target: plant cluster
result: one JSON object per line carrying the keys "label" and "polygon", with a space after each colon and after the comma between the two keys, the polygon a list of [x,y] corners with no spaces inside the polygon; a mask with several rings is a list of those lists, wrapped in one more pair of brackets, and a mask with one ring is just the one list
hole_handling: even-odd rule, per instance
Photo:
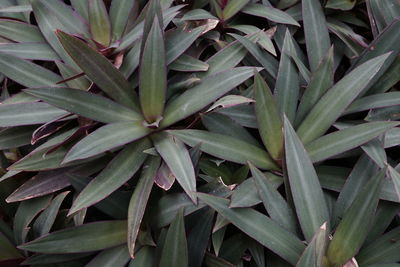
{"label": "plant cluster", "polygon": [[400,144],[400,93],[397,88],[400,77],[400,2],[396,0],[149,0],[0,0],[0,265],[5,266],[76,266],[193,267],[208,266],[391,267],[400,266],[400,169],[398,148]]}

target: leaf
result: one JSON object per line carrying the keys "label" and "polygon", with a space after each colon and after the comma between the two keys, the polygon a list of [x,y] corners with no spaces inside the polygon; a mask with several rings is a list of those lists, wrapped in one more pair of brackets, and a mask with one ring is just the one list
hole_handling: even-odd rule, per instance
{"label": "leaf", "polygon": [[382,170],[370,179],[364,186],[362,190],[358,193],[351,206],[349,207],[342,220],[339,224],[331,241],[328,247],[327,254],[328,261],[335,266],[341,266],[354,256],[357,253],[366,237],[370,228],[370,223],[375,213],[378,203],[383,179],[385,174],[385,170]]}
{"label": "leaf", "polygon": [[262,140],[269,153],[274,160],[278,160],[282,158],[283,150],[283,142],[282,121],[274,98],[272,94],[270,89],[267,84],[259,74],[256,74],[254,81],[254,93],[256,102],[255,106],[255,110],[258,123],[259,131]]}
{"label": "leaf", "polygon": [[254,72],[254,68],[244,67],[240,67],[218,73],[219,74],[211,76],[202,80],[200,84],[186,91],[169,103],[166,108],[164,114],[164,118],[161,123],[160,127],[165,127],[181,120],[202,109],[240,84],[252,76]]}
{"label": "leaf", "polygon": [[[91,81],[85,76],[83,76],[78,78],[71,80],[66,81],[65,84],[66,84],[71,88],[80,89],[86,91],[91,85]],[[76,77],[79,73],[78,71],[65,64],[60,61],[55,62],[61,74],[64,78]]]}
{"label": "leaf", "polygon": [[188,267],[188,256],[187,243],[185,231],[184,219],[183,214],[183,210],[180,210],[174,220],[171,224],[168,230],[165,240],[164,245],[161,256],[160,262],[160,266],[177,266]]}
{"label": "leaf", "polygon": [[0,8],[0,12],[6,12],[4,13],[11,12],[30,12],[32,11],[32,7],[29,5],[14,5],[16,6],[11,6],[3,8]]}
{"label": "leaf", "polygon": [[14,246],[7,238],[4,234],[0,232],[0,249],[1,247],[0,254],[0,262],[3,261],[13,259],[21,258],[23,257]]}
{"label": "leaf", "polygon": [[59,59],[58,55],[54,51],[50,46],[45,43],[14,43],[10,44],[0,44],[0,52],[6,54],[18,57],[24,59],[37,60],[41,60],[54,61]]}
{"label": "leaf", "polygon": [[102,0],[88,0],[88,9],[89,23],[91,35],[94,40],[99,43],[105,46],[109,46],[111,39],[111,24],[107,12],[106,6]]}
{"label": "leaf", "polygon": [[30,144],[32,133],[36,127],[26,126],[28,127],[14,127],[5,129],[0,131],[0,149],[2,150],[19,147],[25,145]]}
{"label": "leaf", "polygon": [[319,1],[317,0],[308,0],[306,1],[302,1],[302,10],[303,24],[306,42],[307,52],[312,73],[315,71],[322,60],[328,52],[328,50],[331,44],[330,43],[329,34],[324,12]]}
{"label": "leaf", "polygon": [[[171,188],[174,183],[176,178],[171,171],[165,162],[163,162],[157,171],[156,177],[154,182],[161,188],[167,191]],[[159,153],[155,152],[157,156],[157,154]]]}
{"label": "leaf", "polygon": [[319,229],[315,234],[311,241],[303,253],[296,265],[296,267],[323,266],[323,259],[325,255],[325,251],[328,243],[327,223],[325,222]]}
{"label": "leaf", "polygon": [[129,17],[135,5],[135,1],[133,0],[115,0],[111,2],[110,13],[110,19],[112,27],[112,35],[114,39],[119,40],[122,36],[125,31],[126,31],[126,27],[129,21]]}
{"label": "leaf", "polygon": [[355,98],[363,91],[370,81],[379,70],[389,55],[388,53],[366,62],[348,74],[337,83],[322,97],[305,118],[298,128],[297,132],[302,142],[306,144],[322,135],[336,120]]}
{"label": "leaf", "polygon": [[373,139],[367,143],[360,147],[380,168],[384,168],[384,167],[387,162],[387,158],[383,143],[380,139],[378,136],[377,138]]}
{"label": "leaf", "polygon": [[356,100],[348,107],[344,113],[344,115],[350,114],[362,111],[364,111],[376,108],[388,107],[392,106],[399,105],[400,97],[400,92],[387,92],[389,93],[376,94],[360,98]]}
{"label": "leaf", "polygon": [[[102,250],[122,244],[126,242],[126,221],[102,221],[100,222],[90,223],[54,232],[19,246],[18,248],[25,250],[34,252],[54,254],[55,253],[78,253]],[[79,243],[79,247],[75,245]]]}
{"label": "leaf", "polygon": [[352,9],[355,5],[356,4],[356,0],[328,0],[325,7],[328,8],[344,10],[348,10]]}
{"label": "leaf", "polygon": [[251,1],[249,0],[237,0],[235,1],[228,1],[227,5],[224,8],[222,12],[223,20],[225,20],[225,21],[231,18],[235,15],[245,6]]}
{"label": "leaf", "polygon": [[173,136],[165,133],[159,133],[151,136],[155,147],[157,151],[161,156],[166,163],[177,180],[184,190],[196,205],[197,201],[195,194],[196,190],[196,178],[194,169],[189,153],[184,144]]}
{"label": "leaf", "polygon": [[255,16],[262,17],[275,22],[285,24],[294,25],[300,27],[299,23],[292,18],[291,16],[284,12],[278,9],[260,4],[249,4],[241,10],[244,13],[249,14]]}
{"label": "leaf", "polygon": [[193,9],[186,12],[185,13],[182,18],[182,20],[188,21],[193,20],[201,20],[212,19],[216,20],[219,18],[217,18],[207,11],[203,9]]}
{"label": "leaf", "polygon": [[208,108],[206,112],[209,112],[215,110],[213,109],[222,108],[226,108],[242,104],[251,103],[256,101],[254,100],[243,96],[237,95],[228,95],[219,99],[209,108]]}
{"label": "leaf", "polygon": [[80,159],[84,159],[90,157],[100,154],[106,151],[134,141],[143,137],[150,133],[149,129],[144,127],[138,122],[133,121],[131,122],[122,122],[109,124],[101,127],[90,134],[81,140],[70,149],[64,159],[63,164]]}
{"label": "leaf", "polygon": [[[300,225],[306,240],[310,241],[315,233],[324,222],[329,222],[329,213],[317,175],[310,159],[304,148],[304,147],[296,133],[285,116],[284,124],[285,148],[286,164],[289,181],[293,199]],[[326,229],[330,229],[328,225]]]}
{"label": "leaf", "polygon": [[36,102],[27,102],[29,103],[9,104],[0,104],[0,127],[31,125],[45,123],[63,116],[67,115],[68,113],[60,109],[51,106],[46,103]]}
{"label": "leaf", "polygon": [[145,160],[147,155],[143,151],[151,146],[148,140],[145,139],[140,141],[134,142],[128,145],[114,157],[112,161],[82,190],[74,201],[70,210],[69,211],[69,215],[73,214],[82,209],[89,207],[105,198],[115,191],[130,179],[139,169]]}
{"label": "leaf", "polygon": [[259,242],[264,246],[268,248],[289,262],[295,264],[299,258],[301,253],[304,249],[304,246],[300,240],[294,235],[288,232],[266,216],[250,208],[230,209],[228,206],[229,201],[225,199],[202,193],[198,193],[197,195],[199,199],[214,209],[220,214],[245,233]]}
{"label": "leaf", "polygon": [[280,225],[287,230],[295,234],[297,230],[297,220],[295,215],[293,211],[289,206],[287,202],[277,190],[273,183],[260,171],[249,162],[250,169],[255,181],[254,185],[257,189],[260,198],[262,199],[264,206],[272,220],[276,221]]}
{"label": "leaf", "polygon": [[[208,71],[209,66],[208,64],[204,62],[186,54],[183,54],[177,58],[174,62],[169,65],[169,69],[177,71],[186,72]],[[1,50],[1,45],[0,48]]]}
{"label": "leaf", "polygon": [[102,266],[106,267],[110,266],[119,267],[124,267],[129,262],[130,258],[128,252],[127,246],[125,245],[121,245],[123,246],[117,246],[117,247],[104,250],[98,254],[88,263],[84,266],[91,267]]}
{"label": "leaf", "polygon": [[28,87],[54,86],[58,86],[55,84],[63,80],[62,77],[43,67],[26,60],[17,57],[9,54],[0,53],[0,72],[9,78],[22,85]]}
{"label": "leaf", "polygon": [[78,259],[83,258],[94,254],[89,252],[89,253],[66,254],[36,254],[32,256],[31,256],[21,263],[21,265],[31,265],[59,263],[62,263],[67,261],[71,261],[75,259]]}
{"label": "leaf", "polygon": [[153,186],[157,170],[160,165],[160,157],[150,157],[144,164],[140,178],[138,184],[137,184],[130,200],[128,211],[128,247],[131,258],[134,258],[135,250],[135,245],[138,235],[140,227],[147,205],[148,200]]}
{"label": "leaf", "polygon": [[155,257],[154,254],[154,249],[148,246],[144,246],[140,248],[135,257],[135,259],[131,259],[129,266],[130,267],[151,267],[153,263]]}
{"label": "leaf", "polygon": [[156,15],[154,19],[152,26],[145,44],[141,61],[139,75],[139,95],[143,114],[148,123],[158,122],[162,116],[164,109],[166,95],[167,79],[165,52],[163,37],[163,34],[160,28],[159,22]]}
{"label": "leaf", "polygon": [[2,18],[0,21],[0,36],[7,38],[16,42],[31,42],[46,43],[38,27],[33,25],[18,21],[9,19]]}
{"label": "leaf", "polygon": [[254,128],[258,128],[258,125],[256,117],[254,110],[254,106],[250,105],[241,105],[239,106],[235,106],[230,108],[222,109],[216,111],[217,113],[225,115],[229,117],[236,122],[245,127]]}
{"label": "leaf", "polygon": [[389,175],[393,182],[395,190],[400,201],[400,173],[395,169],[389,165],[387,165]]}
{"label": "leaf", "polygon": [[123,104],[129,107],[133,108],[137,111],[136,97],[133,90],[121,72],[120,72],[103,56],[78,39],[58,30],[57,35],[61,43],[70,56],[89,78],[107,94],[119,103]]}
{"label": "leaf", "polygon": [[219,158],[238,163],[244,164],[248,161],[250,161],[259,168],[274,170],[278,169],[277,167],[270,157],[267,152],[255,146],[231,137],[219,134],[198,130],[169,130],[168,132],[181,140],[188,145],[193,147],[199,145],[201,150],[204,152]]}
{"label": "leaf", "polygon": [[38,98],[48,103],[49,104],[68,111],[100,122],[109,123],[127,121],[142,120],[141,115],[130,109],[114,102],[104,97],[78,89],[66,88],[53,88],[36,88],[24,90],[25,92]]}
{"label": "leaf", "polygon": [[376,137],[384,133],[388,130],[400,124],[399,123],[393,122],[372,122],[368,123],[364,123],[359,125],[346,128],[323,136],[307,144],[306,147],[310,158],[312,162],[318,162],[352,149],[366,143]]}

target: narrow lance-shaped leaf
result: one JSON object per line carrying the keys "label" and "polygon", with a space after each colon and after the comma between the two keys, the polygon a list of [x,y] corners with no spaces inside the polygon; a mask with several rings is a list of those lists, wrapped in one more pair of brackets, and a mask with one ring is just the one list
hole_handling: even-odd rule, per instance
{"label": "narrow lance-shaped leaf", "polygon": [[57,35],[63,47],[89,78],[101,88],[107,94],[118,102],[132,108],[137,110],[136,97],[133,89],[125,78],[122,73],[118,71],[109,60],[100,54],[83,42],[63,32],[59,31],[58,30]]}
{"label": "narrow lance-shaped leaf", "polygon": [[306,0],[302,2],[302,12],[304,32],[305,34],[307,53],[312,73],[316,70],[319,64],[322,59],[326,54],[331,44],[330,43],[328,28],[326,22],[325,16],[319,0]]}
{"label": "narrow lance-shaped leaf", "polygon": [[109,46],[111,39],[111,28],[110,21],[108,16],[106,7],[103,0],[88,0],[88,9],[89,21],[90,31],[94,40],[99,43],[105,46]]}
{"label": "narrow lance-shaped leaf", "polygon": [[286,117],[285,116],[284,124],[285,148],[286,164],[289,182],[297,215],[304,235],[309,242],[311,240],[315,233],[324,222],[329,222],[329,215],[328,210],[319,180],[311,161],[302,144]]}
{"label": "narrow lance-shaped leaf", "polygon": [[365,88],[384,63],[387,58],[391,54],[386,54],[370,60],[358,67],[348,74],[332,87],[318,102],[311,110],[299,127],[297,132],[301,140],[306,144],[322,135],[330,127],[349,105]]}
{"label": "narrow lance-shaped leaf", "polygon": [[263,17],[267,19],[278,23],[294,25],[300,27],[299,23],[295,20],[290,15],[285,12],[275,8],[260,4],[247,4],[246,7],[241,10],[244,13],[256,16]]}
{"label": "narrow lance-shaped leaf", "polygon": [[102,172],[98,175],[83,189],[75,200],[69,212],[70,215],[82,209],[90,206],[100,201],[108,196],[129,180],[137,171],[145,160],[147,155],[143,151],[151,147],[148,140],[144,139],[128,145],[104,168]]}
{"label": "narrow lance-shaped leaf", "polygon": [[144,163],[142,172],[138,184],[137,184],[130,200],[128,211],[128,247],[131,258],[134,258],[135,250],[135,245],[139,230],[153,185],[157,170],[160,165],[160,157],[151,157]]}
{"label": "narrow lance-shaped leaf", "polygon": [[304,251],[301,257],[297,263],[295,267],[319,267],[324,266],[324,258],[326,249],[328,242],[327,222],[325,222],[319,229],[315,234],[313,238]]}
{"label": "narrow lance-shaped leaf", "polygon": [[256,102],[255,105],[255,110],[259,128],[259,132],[263,142],[269,153],[273,159],[277,160],[281,159],[283,152],[283,136],[281,115],[280,115],[274,98],[270,89],[267,84],[259,74],[257,73],[254,80],[254,93]]}
{"label": "narrow lance-shaped leaf", "polygon": [[126,244],[112,248],[104,250],[97,254],[90,262],[85,265],[85,267],[111,266],[117,267],[121,267],[126,266],[130,259],[127,246],[126,247]]}
{"label": "narrow lance-shaped leaf", "polygon": [[112,35],[116,40],[120,39],[125,30],[129,20],[128,20],[136,1],[134,0],[115,0],[111,2],[110,13],[110,17],[112,28]]}
{"label": "narrow lance-shaped leaf", "polygon": [[228,1],[228,3],[224,8],[222,12],[223,20],[227,20],[231,18],[239,12],[244,6],[250,2],[250,0],[238,0],[234,1]]}
{"label": "narrow lance-shaped leaf", "polygon": [[22,43],[27,42],[32,42],[45,43],[45,40],[38,27],[30,24],[14,20],[8,19],[0,19],[0,36],[1,36],[13,41]]}
{"label": "narrow lance-shaped leaf", "polygon": [[176,216],[174,220],[171,224],[169,228],[165,239],[161,257],[160,262],[160,266],[173,266],[188,267],[188,256],[187,243],[185,229],[184,221],[183,210],[181,209]]}
{"label": "narrow lance-shaped leaf", "polygon": [[196,178],[194,168],[188,151],[185,146],[180,140],[175,137],[165,133],[159,133],[152,136],[153,141],[156,149],[168,166],[176,178],[179,183],[194,203],[198,203],[197,202],[195,194],[196,190]]}
{"label": "narrow lance-shaped leaf", "polygon": [[388,172],[393,182],[395,190],[400,201],[400,173],[395,169],[389,165],[388,166]]}
{"label": "narrow lance-shaped leaf", "polygon": [[333,266],[338,267],[343,265],[357,253],[366,237],[370,228],[370,223],[373,219],[379,200],[379,196],[381,189],[384,176],[386,170],[384,169],[370,179],[354,200],[352,204],[344,215],[336,230],[332,240],[328,246],[327,255],[329,263]]}
{"label": "narrow lance-shaped leaf", "polygon": [[155,16],[152,26],[145,43],[140,67],[139,78],[139,91],[140,101],[143,113],[148,123],[153,123],[158,121],[161,119],[164,108],[166,95],[167,77],[165,55],[165,51],[163,35],[157,16]]}
{"label": "narrow lance-shaped leaf", "polygon": [[305,247],[303,243],[293,234],[287,231],[268,217],[251,208],[229,209],[229,200],[214,196],[202,193],[198,193],[198,198],[214,209],[233,224],[246,234],[253,238],[257,241],[277,254],[290,263],[295,265]]}

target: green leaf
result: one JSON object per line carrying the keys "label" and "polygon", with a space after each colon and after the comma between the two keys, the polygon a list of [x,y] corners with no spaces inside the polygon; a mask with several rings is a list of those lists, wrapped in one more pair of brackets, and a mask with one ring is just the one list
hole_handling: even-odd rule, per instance
{"label": "green leaf", "polygon": [[31,42],[44,43],[46,42],[43,37],[38,27],[33,25],[18,21],[9,19],[2,18],[0,21],[0,36],[7,38],[16,42]]}
{"label": "green leaf", "polygon": [[374,216],[378,203],[383,180],[385,174],[385,170],[382,170],[368,181],[363,188],[358,194],[340,222],[328,247],[327,253],[327,257],[332,266],[342,266],[357,253],[366,237],[370,228],[370,223]]}
{"label": "green leaf", "polygon": [[0,232],[0,261],[8,260],[13,259],[21,258],[23,257],[14,246],[7,238],[4,234]]}
{"label": "green leaf", "polygon": [[224,8],[222,12],[223,20],[225,20],[225,21],[231,18],[235,15],[245,6],[251,1],[249,0],[237,0],[235,1],[228,1],[227,5]]}
{"label": "green leaf", "polygon": [[94,40],[99,43],[105,46],[109,46],[111,39],[111,26],[106,7],[103,0],[88,0],[88,9],[89,23],[91,35]]}
{"label": "green leaf", "polygon": [[47,69],[31,62],[9,54],[0,53],[0,72],[9,78],[22,85],[28,87],[55,86],[57,86],[56,83],[63,80],[62,77]]}
{"label": "green leaf", "polygon": [[80,193],[73,203],[68,215],[73,214],[82,209],[91,206],[105,198],[124,184],[137,172],[145,160],[147,155],[142,152],[146,149],[150,148],[149,140],[145,139],[140,141],[134,142],[128,145],[104,168],[102,172],[93,179]]}
{"label": "green leaf", "polygon": [[0,104],[0,127],[16,126],[27,125],[32,125],[37,124],[46,123],[60,117],[67,115],[69,113],[59,109],[51,106],[46,103],[38,102],[27,102],[29,103],[9,104]]}
{"label": "green leaf", "polygon": [[285,24],[294,25],[300,27],[300,24],[289,15],[286,13],[278,9],[264,5],[260,4],[247,4],[246,7],[241,10],[244,13],[256,16],[265,18],[274,22]]}
{"label": "green leaf", "polygon": [[259,74],[256,74],[254,81],[254,93],[256,102],[255,106],[255,110],[259,128],[259,132],[262,140],[269,153],[273,159],[278,160],[282,158],[283,152],[283,142],[282,121],[274,98],[270,89],[267,84]]}
{"label": "green leaf", "polygon": [[130,258],[128,252],[127,246],[125,245],[121,245],[123,246],[117,246],[117,247],[104,250],[95,256],[90,262],[85,265],[87,267],[95,267],[99,266],[108,267],[124,267],[129,262]]}
{"label": "green leaf", "polygon": [[[290,123],[285,116],[284,127],[286,164],[289,181],[294,203],[301,228],[306,239],[306,240],[310,241],[315,233],[324,222],[329,222],[329,215],[328,210],[322,190],[316,172],[308,155],[305,150],[303,145],[290,124]],[[328,225],[326,229],[330,229]]]}
{"label": "green leaf", "polygon": [[258,128],[258,125],[254,109],[254,106],[250,105],[238,105],[240,106],[229,107],[231,108],[221,109],[217,110],[217,113],[222,114],[227,116],[244,127],[253,128]]}
{"label": "green leaf", "polygon": [[25,260],[25,261],[20,264],[23,265],[34,265],[43,264],[62,263],[68,261],[73,261],[71,260],[83,258],[94,254],[89,252],[89,253],[66,254],[36,254],[26,259]]}
{"label": "green leaf", "polygon": [[103,126],[90,134],[81,140],[70,149],[63,161],[64,164],[68,162],[74,161],[79,159],[83,159],[100,154],[106,151],[134,141],[143,137],[150,133],[149,129],[142,126],[140,122],[131,121],[133,122],[124,122],[114,123]]}
{"label": "green leaf", "polygon": [[88,13],[88,5],[86,1],[84,2],[80,0],[70,0],[71,4],[72,7],[87,21],[89,20]]}
{"label": "green leaf", "polygon": [[348,10],[352,9],[355,5],[356,4],[356,0],[328,0],[325,7],[327,8],[344,10]]}
{"label": "green leaf", "polygon": [[349,73],[331,88],[318,102],[311,110],[305,118],[298,128],[297,132],[302,142],[306,144],[322,135],[330,127],[349,105],[365,88],[384,63],[389,54],[385,54],[366,62]]}
{"label": "green leaf", "polygon": [[297,261],[296,267],[307,267],[314,266],[316,267],[323,266],[326,247],[327,247],[328,241],[327,223],[324,223],[315,234],[311,241],[308,245],[298,262]]}
{"label": "green leaf", "polygon": [[135,245],[138,235],[140,227],[146,208],[147,204],[154,182],[155,177],[158,169],[160,165],[160,157],[150,157],[144,164],[140,178],[138,184],[137,184],[130,200],[128,211],[128,247],[131,258],[134,258],[135,250]]}
{"label": "green leaf", "polygon": [[[66,84],[71,88],[80,89],[86,91],[90,87],[91,83],[87,77],[83,76],[78,78],[71,80],[66,81],[65,84]],[[60,72],[64,79],[67,79],[79,75],[79,72],[68,65],[65,64],[60,61],[55,62]]]}
{"label": "green leaf", "polygon": [[115,0],[111,2],[110,13],[110,17],[112,28],[112,35],[113,39],[118,40],[121,38],[126,29],[126,27],[129,21],[129,17],[134,8],[135,4],[136,1],[132,0]]}
{"label": "green leaf", "polygon": [[127,226],[126,221],[103,221],[92,223],[84,224],[80,226],[69,228],[51,233],[50,234],[39,238],[19,246],[18,248],[25,250],[34,252],[54,254],[55,253],[78,253],[102,250],[122,244],[126,242]]}
{"label": "green leaf", "polygon": [[390,129],[400,124],[396,122],[372,122],[368,123],[364,123],[359,125],[346,128],[323,136],[307,144],[306,147],[310,158],[312,162],[318,162],[357,147],[367,142],[384,133]]}
{"label": "green leaf", "polygon": [[[186,54],[183,54],[177,58],[174,62],[169,65],[169,69],[177,71],[188,72],[207,71],[209,67],[210,66],[206,63],[193,57]],[[0,48],[1,50],[1,45]]]}
{"label": "green leaf", "polygon": [[139,91],[140,101],[143,113],[148,123],[152,123],[157,122],[161,119],[164,109],[166,95],[167,79],[166,60],[163,35],[157,16],[156,15],[144,46],[143,55],[141,61],[139,75]]}
{"label": "green leaf", "polygon": [[312,73],[315,71],[325,55],[326,55],[330,46],[331,46],[329,36],[328,28],[326,22],[325,16],[319,0],[307,0],[302,2],[302,12],[304,32],[305,35],[307,52]]}
{"label": "green leaf", "polygon": [[214,16],[210,13],[207,11],[203,9],[194,9],[187,11],[182,18],[182,20],[199,20],[212,19],[217,20],[218,18]]}
{"label": "green leaf", "polygon": [[125,78],[122,73],[117,70],[108,59],[103,56],[78,39],[58,30],[57,35],[64,48],[75,62],[76,62],[86,75],[107,94],[119,103],[123,104],[129,107],[133,108],[137,111],[136,97],[133,89]]}
{"label": "green leaf", "polygon": [[38,127],[32,126],[34,127],[29,126],[25,127],[14,127],[5,129],[0,131],[0,149],[2,150],[19,147],[25,145],[30,144],[30,143],[33,131]]}
{"label": "green leaf", "polygon": [[177,137],[185,143],[193,147],[198,145],[202,151],[211,155],[233,162],[244,164],[248,161],[250,161],[259,168],[273,170],[279,169],[277,167],[268,154],[268,153],[258,147],[247,143],[232,137],[223,135],[200,130],[170,130],[169,133]]}
{"label": "green leaf", "polygon": [[393,182],[395,190],[400,202],[400,173],[395,169],[389,165],[388,166],[388,171],[389,175],[391,178]]}
{"label": "green leaf", "polygon": [[114,102],[104,97],[78,89],[66,88],[53,88],[36,88],[25,90],[23,91],[38,98],[48,103],[49,104],[87,118],[106,123],[141,120],[142,119],[141,115],[130,109]]}
{"label": "green leaf", "polygon": [[158,152],[166,163],[177,180],[184,190],[196,205],[197,202],[195,194],[196,190],[196,178],[194,168],[188,151],[183,143],[178,139],[174,136],[169,135],[165,133],[159,133],[151,136],[155,147]]}
{"label": "green leaf", "polygon": [[346,110],[343,115],[345,115],[368,110],[376,108],[380,108],[392,106],[399,105],[400,101],[400,92],[387,92],[389,93],[376,94],[360,98],[353,102]]}
{"label": "green leaf", "polygon": [[154,251],[154,249],[148,246],[144,246],[140,248],[135,257],[135,259],[131,259],[129,266],[130,267],[151,267],[153,266],[153,262],[155,258]]}
{"label": "green leaf", "polygon": [[29,5],[14,5],[16,6],[11,6],[4,8],[0,8],[0,12],[6,12],[4,13],[11,12],[9,13],[18,12],[30,12],[32,11],[32,7]]}
{"label": "green leaf", "polygon": [[58,55],[54,51],[50,46],[45,43],[14,43],[10,44],[0,44],[0,52],[6,54],[22,58],[23,59],[37,60],[41,60],[54,61],[59,59]]}
{"label": "green leaf", "polygon": [[188,267],[188,256],[187,243],[185,229],[184,221],[183,210],[181,209],[176,216],[174,220],[171,224],[168,230],[165,240],[160,261],[160,266],[173,266]]}
{"label": "green leaf", "polygon": [[161,123],[160,127],[166,127],[185,118],[207,106],[249,78],[254,74],[254,68],[246,67],[240,67],[221,72],[215,75],[210,76],[202,80],[200,84],[192,88],[187,90],[178,97],[170,102],[167,106],[164,113],[164,118]]}
{"label": "green leaf", "polygon": [[367,143],[360,147],[380,168],[384,168],[384,167],[387,162],[387,156],[384,147],[383,143],[380,139],[382,138],[378,137],[374,139],[373,139]]}
{"label": "green leaf", "polygon": [[304,249],[304,244],[294,235],[284,229],[266,216],[250,208],[232,209],[228,207],[229,201],[225,199],[201,193],[196,194],[199,199],[214,209],[242,231],[289,262],[295,264],[300,257],[301,254]]}
{"label": "green leaf", "polygon": [[280,225],[287,230],[293,233],[296,233],[297,227],[297,220],[295,215],[293,211],[289,206],[286,201],[277,190],[276,188],[263,173],[256,168],[249,162],[250,169],[254,178],[255,184],[260,198],[262,199],[264,206],[272,220],[276,221]]}

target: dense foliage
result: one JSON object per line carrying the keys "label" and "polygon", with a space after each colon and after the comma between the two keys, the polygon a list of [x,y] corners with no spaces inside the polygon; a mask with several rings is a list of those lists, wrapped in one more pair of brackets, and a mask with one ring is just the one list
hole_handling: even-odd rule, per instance
{"label": "dense foliage", "polygon": [[391,267],[400,266],[400,169],[398,148],[400,144],[400,93],[397,88],[400,77],[400,2],[396,0],[175,0],[0,0],[0,7],[0,208],[0,266],[132,266],[136,267],[265,266],[335,267],[348,266]]}

